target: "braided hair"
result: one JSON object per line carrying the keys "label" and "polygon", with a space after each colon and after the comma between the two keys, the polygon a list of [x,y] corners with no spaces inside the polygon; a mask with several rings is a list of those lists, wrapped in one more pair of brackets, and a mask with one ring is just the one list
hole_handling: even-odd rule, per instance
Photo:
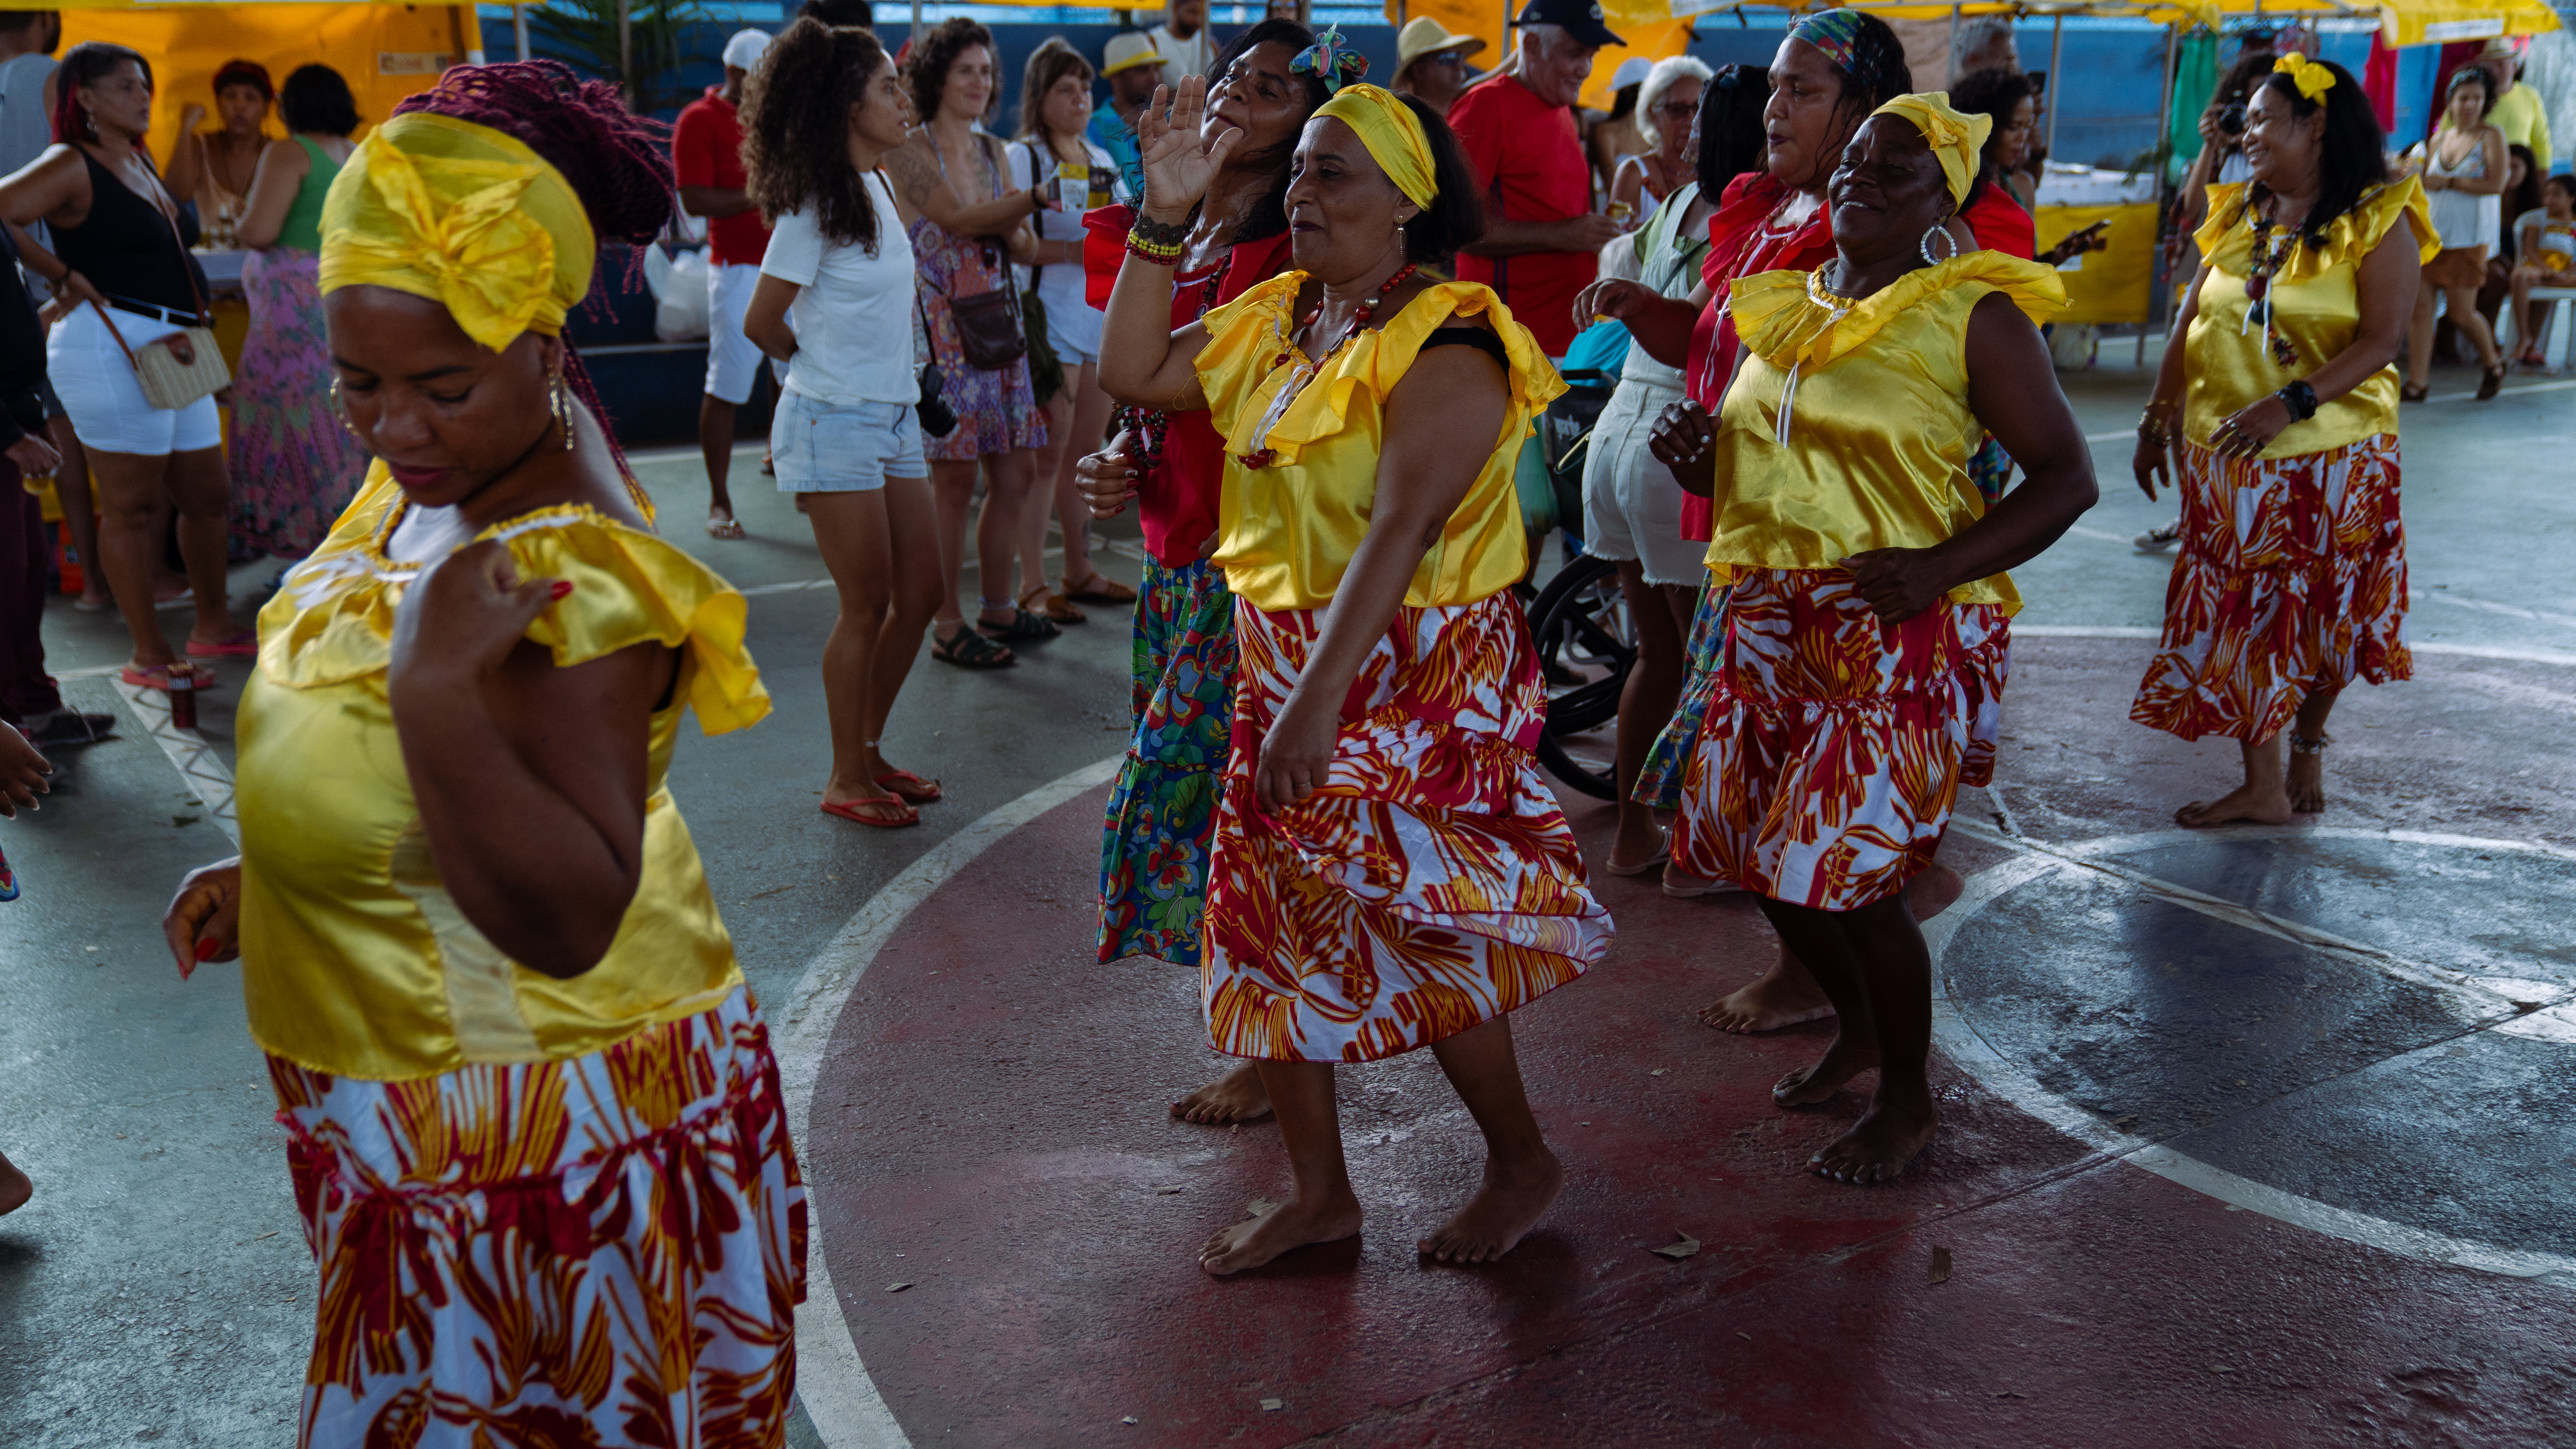
{"label": "braided hair", "polygon": [[[673,172],[665,137],[668,127],[628,111],[615,84],[584,80],[560,61],[539,60],[449,68],[434,87],[404,98],[392,109],[395,115],[426,112],[489,127],[518,139],[565,177],[600,241],[622,241],[638,248],[655,242],[673,211]],[[629,471],[610,416],[568,338],[564,340],[564,379],[577,398],[600,421],[621,474]]]}

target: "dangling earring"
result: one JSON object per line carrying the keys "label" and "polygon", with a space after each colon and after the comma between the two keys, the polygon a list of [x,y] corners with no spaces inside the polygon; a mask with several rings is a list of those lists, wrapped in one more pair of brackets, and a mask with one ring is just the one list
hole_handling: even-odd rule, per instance
{"label": "dangling earring", "polygon": [[[1959,253],[1959,244],[1947,232],[1944,226],[1937,224],[1927,230],[1921,240],[1919,250],[1925,262],[1930,265],[1938,265],[1947,260],[1955,258]],[[1949,242],[1948,256],[1935,256],[1932,243],[1935,236],[1939,236]]]}
{"label": "dangling earring", "polygon": [[562,374],[558,372],[553,378],[551,388],[551,405],[555,420],[563,434],[564,451],[573,451],[576,445],[571,399]]}
{"label": "dangling earring", "polygon": [[357,431],[347,414],[341,392],[341,384],[339,378],[335,377],[330,381],[329,392],[330,408],[337,420],[344,429],[355,435]]}

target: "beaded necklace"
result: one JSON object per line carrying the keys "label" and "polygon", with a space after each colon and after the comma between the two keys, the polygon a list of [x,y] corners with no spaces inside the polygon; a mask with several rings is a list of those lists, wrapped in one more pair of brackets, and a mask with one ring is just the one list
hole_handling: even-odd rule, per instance
{"label": "beaded necklace", "polygon": [[2273,280],[2294,254],[2301,240],[2298,231],[2283,228],[2278,243],[2273,242],[2274,222],[2251,205],[2247,209],[2253,240],[2245,284],[2248,306],[2240,328],[2240,337],[2260,318],[2266,349],[2275,362],[2284,368],[2295,367],[2299,359],[2294,344],[2275,328],[2275,300],[2272,295]]}
{"label": "beaded necklace", "polygon": [[[1247,469],[1267,468],[1275,459],[1275,451],[1264,445],[1273,427],[1330,360],[1364,330],[1382,301],[1418,269],[1409,261],[1380,286],[1377,295],[1360,303],[1340,335],[1314,361],[1301,360],[1270,403],[1252,437],[1252,450],[1236,458]],[[1286,308],[1273,325],[1281,349],[1269,365],[1273,372],[1299,354],[1286,326]],[[1301,333],[1315,326],[1321,318],[1321,300],[1298,325]]]}

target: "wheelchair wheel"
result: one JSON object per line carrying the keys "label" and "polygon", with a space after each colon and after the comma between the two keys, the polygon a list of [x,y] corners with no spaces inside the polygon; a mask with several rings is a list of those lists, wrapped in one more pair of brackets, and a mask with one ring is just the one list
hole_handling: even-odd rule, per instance
{"label": "wheelchair wheel", "polygon": [[1566,785],[1598,799],[1615,799],[1615,732],[1601,728],[1614,722],[1625,681],[1637,655],[1634,625],[1613,563],[1585,556],[1567,564],[1529,606],[1530,625],[1549,693],[1546,728],[1536,749],[1541,762]]}

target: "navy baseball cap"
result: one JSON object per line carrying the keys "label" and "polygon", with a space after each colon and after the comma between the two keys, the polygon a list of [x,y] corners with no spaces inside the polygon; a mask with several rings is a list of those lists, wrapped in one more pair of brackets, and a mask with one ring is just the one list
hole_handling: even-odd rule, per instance
{"label": "navy baseball cap", "polygon": [[1596,48],[1609,45],[1625,45],[1624,41],[1605,25],[1603,7],[1595,0],[1529,0],[1510,23],[1514,26],[1546,24],[1562,27],[1581,44]]}

